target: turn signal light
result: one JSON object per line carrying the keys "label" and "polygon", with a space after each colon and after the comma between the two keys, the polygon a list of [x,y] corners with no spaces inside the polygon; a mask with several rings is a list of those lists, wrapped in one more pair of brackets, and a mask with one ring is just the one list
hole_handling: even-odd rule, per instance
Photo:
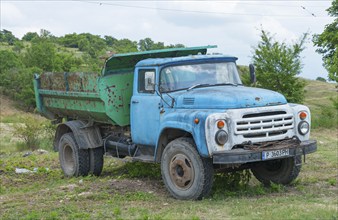
{"label": "turn signal light", "polygon": [[224,121],[221,120],[217,122],[217,127],[220,129],[222,129],[225,125]]}
{"label": "turn signal light", "polygon": [[194,121],[195,124],[198,124],[199,123],[199,119],[197,118],[195,118]]}
{"label": "turn signal light", "polygon": [[299,115],[300,119],[303,120],[307,117],[307,113],[305,112],[301,112]]}

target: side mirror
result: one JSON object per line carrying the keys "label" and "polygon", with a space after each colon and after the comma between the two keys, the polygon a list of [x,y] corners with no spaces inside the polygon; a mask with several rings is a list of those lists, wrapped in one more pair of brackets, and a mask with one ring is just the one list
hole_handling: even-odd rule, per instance
{"label": "side mirror", "polygon": [[251,83],[256,83],[256,81],[255,68],[253,64],[251,64],[249,65],[250,79]]}

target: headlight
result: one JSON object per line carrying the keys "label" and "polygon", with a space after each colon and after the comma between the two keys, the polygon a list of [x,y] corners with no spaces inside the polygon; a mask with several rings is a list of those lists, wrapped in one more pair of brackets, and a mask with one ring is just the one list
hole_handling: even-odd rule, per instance
{"label": "headlight", "polygon": [[228,140],[228,136],[227,132],[223,130],[219,130],[219,132],[218,130],[215,136],[215,139],[216,143],[220,145],[224,145]]}
{"label": "headlight", "polygon": [[309,131],[309,127],[310,127],[308,122],[304,121],[301,121],[298,126],[298,130],[300,134],[304,135],[308,133]]}

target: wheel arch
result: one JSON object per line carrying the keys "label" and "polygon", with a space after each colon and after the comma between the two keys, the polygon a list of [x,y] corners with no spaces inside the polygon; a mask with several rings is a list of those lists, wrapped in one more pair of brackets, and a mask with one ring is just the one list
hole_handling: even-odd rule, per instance
{"label": "wheel arch", "polygon": [[58,125],[55,134],[53,145],[54,150],[58,152],[58,148],[59,142],[61,137],[66,133],[72,132],[78,145],[80,149],[86,149],[95,148],[99,147],[103,145],[103,142],[99,128],[87,122],[79,120],[75,120],[73,121],[68,121],[64,123]]}
{"label": "wheel arch", "polygon": [[179,128],[168,127],[168,128],[163,129],[160,134],[158,140],[155,155],[155,162],[160,162],[161,160],[161,156],[165,147],[166,147],[169,142],[180,137],[190,137],[193,139],[194,139],[192,134],[189,132],[183,129]]}

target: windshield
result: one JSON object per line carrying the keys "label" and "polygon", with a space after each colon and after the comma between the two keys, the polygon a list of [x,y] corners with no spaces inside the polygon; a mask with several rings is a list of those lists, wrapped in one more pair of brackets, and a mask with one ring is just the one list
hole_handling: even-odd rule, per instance
{"label": "windshield", "polygon": [[205,86],[222,85],[226,84],[237,85],[241,83],[237,70],[236,64],[233,62],[223,62],[219,63],[210,63],[194,64],[174,66],[166,67],[161,70],[160,79],[160,92],[167,92],[184,89],[191,89],[197,87]]}

